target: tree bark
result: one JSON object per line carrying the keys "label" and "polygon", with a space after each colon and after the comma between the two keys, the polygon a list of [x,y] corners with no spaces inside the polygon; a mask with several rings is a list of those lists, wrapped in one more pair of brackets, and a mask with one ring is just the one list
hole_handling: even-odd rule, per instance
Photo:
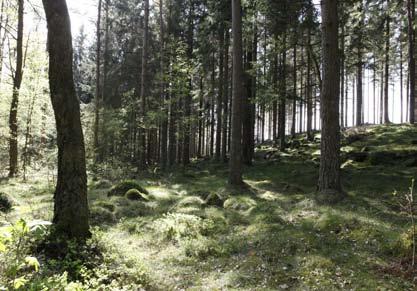
{"label": "tree bark", "polygon": [[407,0],[408,29],[408,49],[409,55],[408,59],[409,75],[409,83],[408,81],[409,87],[409,120],[411,124],[415,123],[415,107],[416,99],[415,101],[416,95],[415,87],[416,81],[416,72],[415,49],[415,42],[416,36],[415,27],[415,0]]}
{"label": "tree bark", "polygon": [[12,100],[10,109],[9,122],[9,130],[10,134],[9,139],[9,177],[15,177],[18,172],[18,130],[17,117],[19,98],[20,89],[22,81],[23,73],[23,50],[24,8],[24,0],[18,0],[18,18],[17,35],[16,58],[16,66],[13,78],[13,87]]}
{"label": "tree bark", "polygon": [[96,160],[99,160],[99,141],[100,111],[101,87],[101,67],[100,69],[101,63],[101,20],[102,4],[102,0],[98,0],[98,7],[96,29],[96,39],[97,43],[96,48],[96,81],[95,104],[95,110],[94,133],[94,146],[95,156]]}
{"label": "tree bark", "polygon": [[223,140],[222,147],[222,154],[221,154],[223,162],[227,162],[228,127],[228,121],[229,105],[228,107],[229,99],[229,54],[230,38],[229,31],[230,30],[226,29],[225,39],[224,52],[224,88],[223,92],[224,96],[223,101],[223,115],[222,142]]}
{"label": "tree bark", "polygon": [[389,10],[389,0],[386,1],[387,5],[386,25],[386,29],[385,42],[386,40],[385,49],[385,76],[384,74],[385,79],[384,98],[384,123],[390,123],[389,114],[389,67],[390,55],[389,57],[390,49],[390,18],[388,8]]}
{"label": "tree bark", "polygon": [[65,235],[71,238],[84,239],[90,235],[89,228],[89,214],[87,196],[87,182],[84,141],[80,118],[80,109],[79,100],[76,95],[73,79],[73,55],[71,29],[66,0],[43,0],[48,27],[49,75],[51,98],[56,120],[58,151],[58,172],[57,183],[54,198],[54,215],[53,219],[57,232]]}
{"label": "tree bark", "polygon": [[147,96],[149,91],[148,84],[147,72],[148,68],[148,58],[149,36],[149,0],[144,0],[144,17],[143,38],[142,61],[141,74],[140,105],[140,124],[141,128],[139,130],[140,137],[139,138],[139,159],[138,164],[140,168],[144,169],[147,165],[146,160],[147,162],[146,153],[147,153],[146,146],[146,139],[147,131],[145,127],[145,123],[147,106]]}
{"label": "tree bark", "polygon": [[321,143],[321,161],[319,173],[319,181],[318,186],[320,193],[324,195],[327,201],[331,201],[338,200],[341,192],[340,175],[340,136],[339,113],[340,70],[339,57],[338,34],[339,23],[338,16],[337,0],[324,0],[321,2],[322,14],[322,28],[323,32],[322,37],[323,59],[323,85],[321,99],[322,138]]}
{"label": "tree bark", "polygon": [[233,42],[233,93],[232,116],[231,152],[230,156],[229,175],[229,182],[231,185],[238,186],[243,184],[242,175],[242,114],[242,74],[243,76],[242,67],[242,25],[241,0],[232,0],[232,20]]}

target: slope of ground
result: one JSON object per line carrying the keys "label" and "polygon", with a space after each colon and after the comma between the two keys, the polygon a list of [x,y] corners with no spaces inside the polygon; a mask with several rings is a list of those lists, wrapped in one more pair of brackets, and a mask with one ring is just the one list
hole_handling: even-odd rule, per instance
{"label": "slope of ground", "polygon": [[[343,187],[349,197],[335,206],[320,205],[314,200],[319,158],[319,134],[314,142],[305,142],[303,136],[290,141],[291,148],[283,154],[266,145],[259,148],[254,166],[246,168],[244,178],[248,188],[237,192],[226,187],[227,169],[225,165],[206,162],[198,162],[169,176],[134,177],[149,191],[149,200],[132,201],[122,197],[106,197],[112,183],[101,180],[90,182],[90,204],[93,210],[93,222],[101,227],[94,231],[106,249],[135,274],[135,268],[139,268],[144,277],[145,289],[158,290],[413,290],[414,273],[408,269],[410,254],[403,237],[410,227],[409,219],[399,206],[402,195],[408,192],[417,169],[417,128],[395,125],[366,127],[348,130],[343,141]],[[27,219],[50,219],[52,211],[52,189],[43,177],[26,184],[19,180],[3,180],[0,185],[2,191],[14,197],[17,207],[2,219],[3,225],[20,217]]]}

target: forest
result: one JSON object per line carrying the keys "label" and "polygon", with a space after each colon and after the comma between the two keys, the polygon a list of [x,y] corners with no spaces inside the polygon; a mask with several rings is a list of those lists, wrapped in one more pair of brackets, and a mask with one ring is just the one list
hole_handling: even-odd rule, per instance
{"label": "forest", "polygon": [[0,0],[0,290],[413,290],[417,290],[417,208],[415,182],[417,175],[416,0],[9,0]]}

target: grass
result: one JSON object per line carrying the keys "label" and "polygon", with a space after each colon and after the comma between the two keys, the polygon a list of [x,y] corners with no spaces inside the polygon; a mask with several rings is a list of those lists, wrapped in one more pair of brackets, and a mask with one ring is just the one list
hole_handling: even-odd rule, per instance
{"label": "grass", "polygon": [[[149,193],[149,201],[130,201],[123,197],[106,197],[110,186],[103,182],[98,189],[92,181],[88,192],[91,205],[112,214],[117,220],[102,227],[100,240],[133,274],[138,265],[146,273],[149,290],[344,290],[414,290],[412,277],[401,271],[402,256],[397,248],[409,227],[408,218],[400,213],[394,191],[405,193],[416,175],[416,167],[408,165],[407,158],[396,158],[396,154],[417,151],[413,143],[417,138],[417,128],[395,125],[360,128],[345,134],[360,136],[355,142],[343,142],[343,152],[362,152],[368,146],[369,153],[386,152],[395,159],[372,165],[369,158],[362,162],[346,160],[342,172],[344,189],[349,196],[346,200],[332,207],[318,204],[314,199],[318,166],[315,160],[319,145],[302,142],[298,148],[288,150],[285,154],[277,153],[267,160],[261,157],[272,149],[266,147],[258,150],[255,165],[245,169],[244,179],[250,189],[236,193],[226,186],[227,165],[207,162],[199,162],[160,179],[139,179]],[[2,223],[22,217],[29,219],[50,219],[52,211],[52,188],[41,178],[25,183],[19,180],[1,181],[1,191],[12,195],[17,205],[13,211],[5,216]],[[225,208],[207,205],[204,200],[208,193],[218,193],[225,201]]]}

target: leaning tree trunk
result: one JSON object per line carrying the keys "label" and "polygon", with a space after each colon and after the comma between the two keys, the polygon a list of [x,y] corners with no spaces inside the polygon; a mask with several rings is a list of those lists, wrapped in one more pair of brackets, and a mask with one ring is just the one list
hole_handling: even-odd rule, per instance
{"label": "leaning tree trunk", "polygon": [[233,87],[232,106],[231,147],[229,171],[229,183],[232,185],[239,185],[243,184],[242,175],[242,144],[241,140],[242,136],[242,77],[242,69],[243,66],[242,61],[242,27],[241,0],[232,0],[232,20],[233,42]]}
{"label": "leaning tree trunk", "polygon": [[322,24],[323,34],[322,38],[323,58],[323,83],[321,99],[322,138],[321,145],[321,161],[319,173],[319,190],[325,200],[329,202],[337,200],[340,196],[341,191],[340,176],[340,136],[339,113],[339,104],[340,72],[338,45],[338,17],[337,0],[324,0],[321,2],[322,12]]}
{"label": "leaning tree trunk", "polygon": [[17,36],[16,59],[16,64],[15,73],[13,77],[13,88],[12,99],[9,118],[9,128],[10,132],[9,143],[9,177],[16,177],[18,170],[18,131],[17,116],[19,97],[19,93],[21,85],[23,73],[23,27],[24,23],[23,19],[24,15],[24,0],[18,0],[18,19]]}
{"label": "leaning tree trunk", "polygon": [[73,55],[71,29],[66,0],[43,0],[48,27],[49,75],[51,98],[55,116],[57,131],[58,155],[58,172],[57,183],[54,198],[54,215],[53,219],[57,232],[72,238],[83,239],[89,236],[89,214],[87,196],[87,182],[84,139],[81,125],[79,100],[76,95],[73,79]]}

